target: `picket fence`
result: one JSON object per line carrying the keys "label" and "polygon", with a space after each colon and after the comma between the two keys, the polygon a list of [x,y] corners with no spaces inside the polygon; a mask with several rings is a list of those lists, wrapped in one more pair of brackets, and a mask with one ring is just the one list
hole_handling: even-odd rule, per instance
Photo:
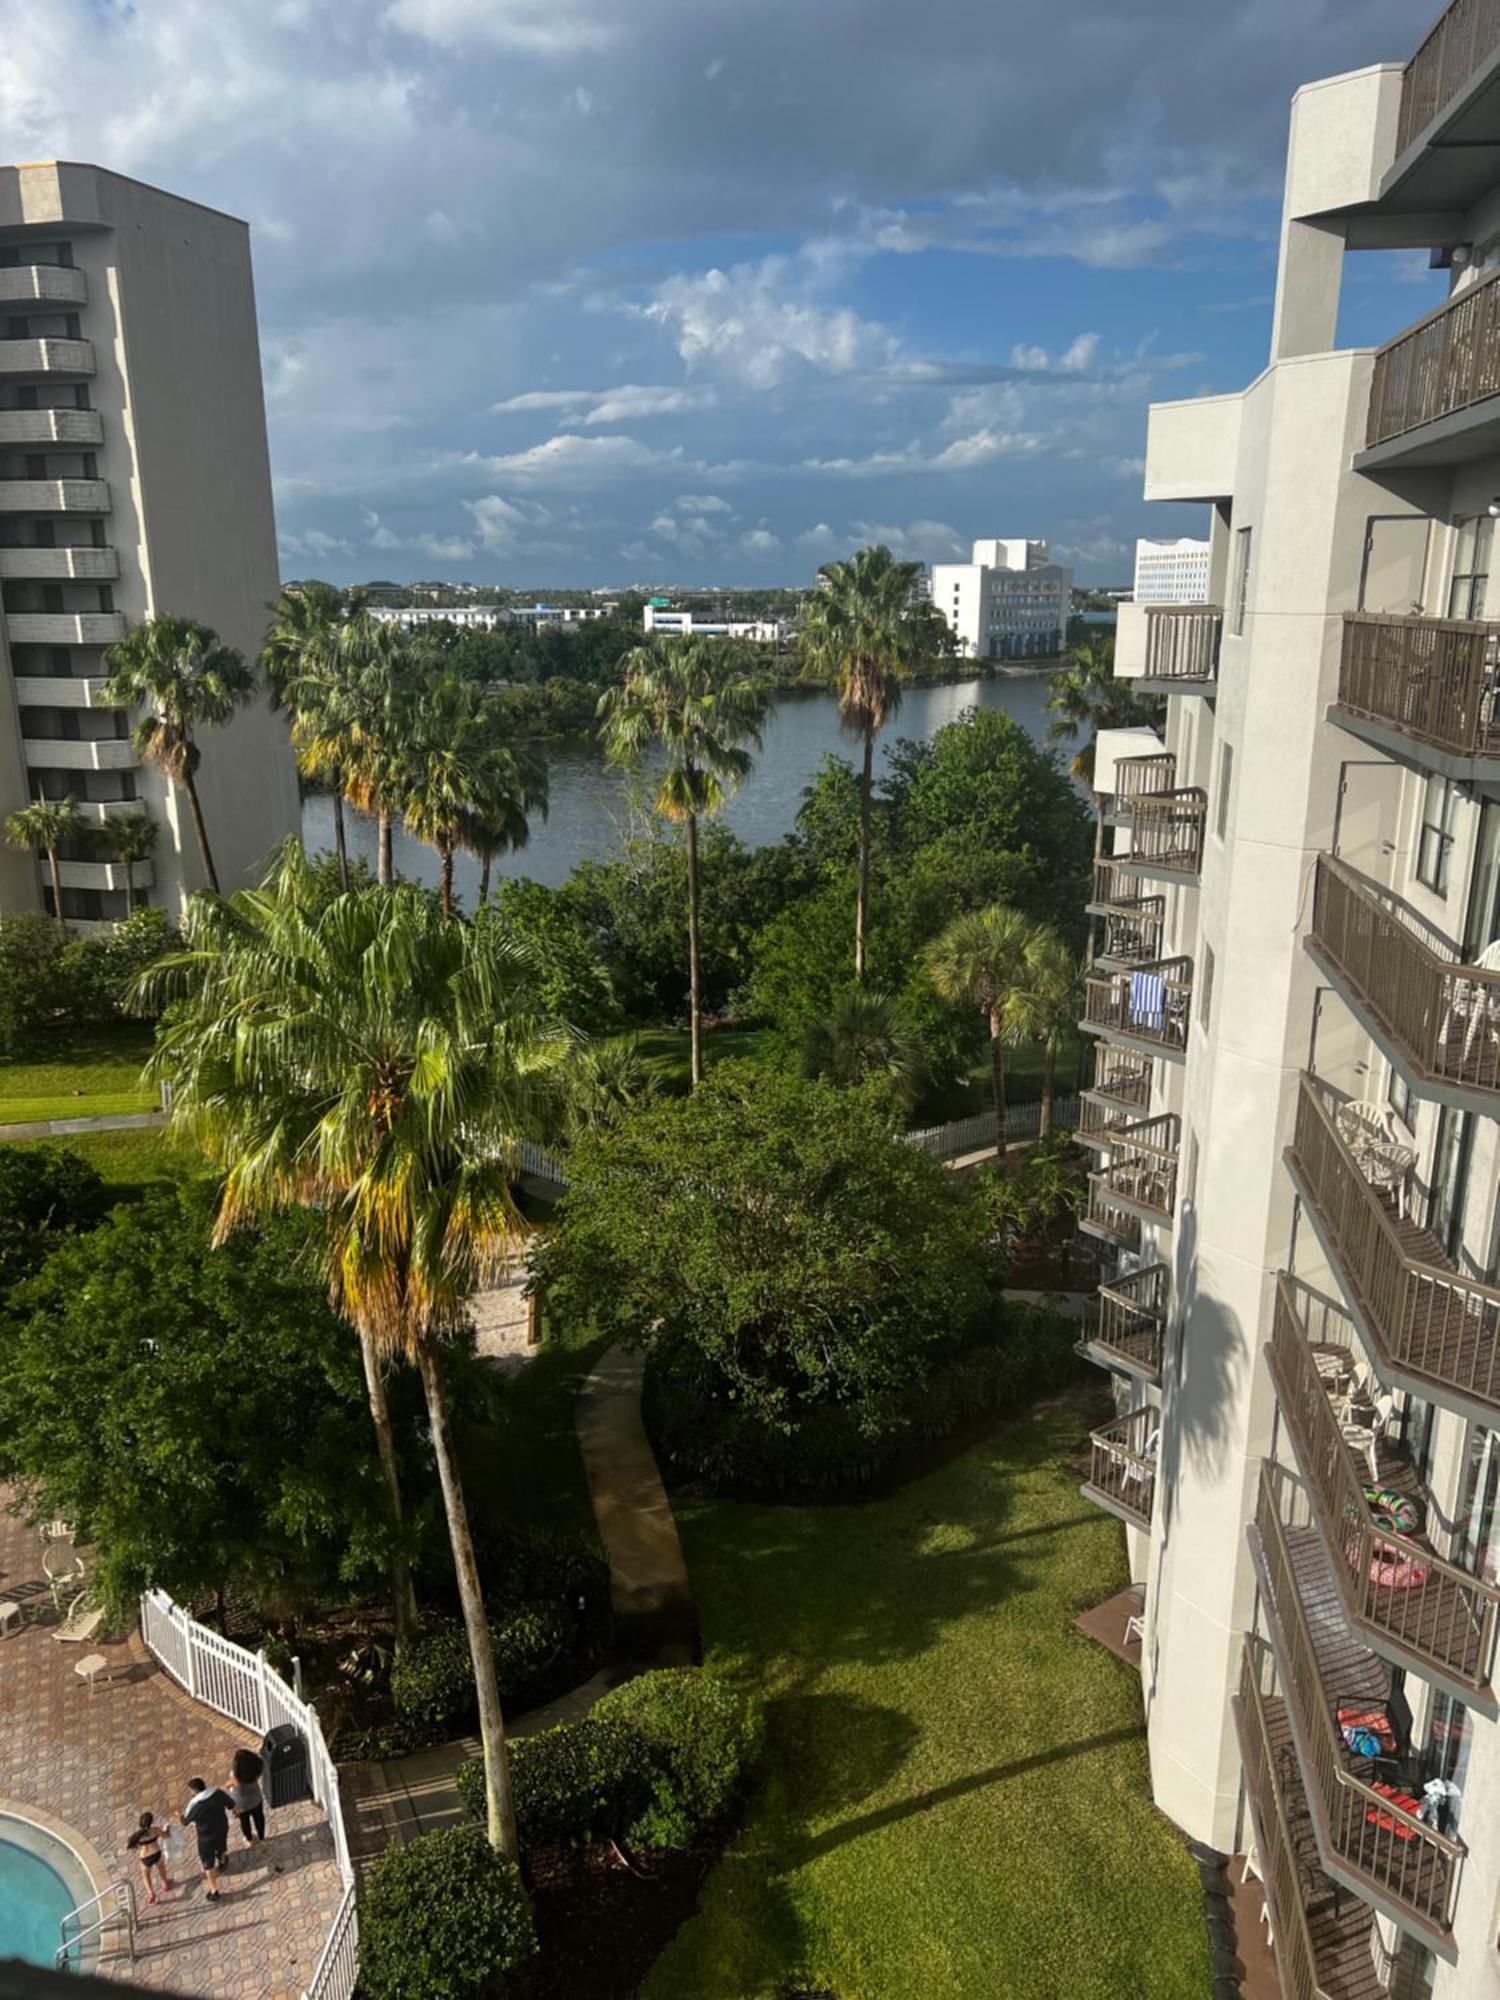
{"label": "picket fence", "polygon": [[260,1735],[285,1722],[294,1725],[306,1740],[312,1793],[330,1825],[343,1893],[321,1954],[302,2000],[351,2000],[357,1981],[358,1927],[354,1877],[341,1805],[337,1768],[327,1749],[317,1711],[301,1700],[265,1659],[197,1623],[162,1591],[151,1591],[140,1599],[141,1632],[147,1648],[166,1672],[194,1698]]}

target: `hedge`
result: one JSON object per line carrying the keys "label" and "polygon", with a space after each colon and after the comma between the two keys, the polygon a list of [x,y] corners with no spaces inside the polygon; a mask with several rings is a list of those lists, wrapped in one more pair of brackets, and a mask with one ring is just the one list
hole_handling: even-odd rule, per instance
{"label": "hedge", "polygon": [[367,2000],[475,2000],[494,1991],[499,1978],[535,1954],[536,1940],[530,1904],[515,1866],[495,1852],[478,1829],[466,1826],[439,1830],[386,1850],[374,1868],[360,1906],[360,1990]]}

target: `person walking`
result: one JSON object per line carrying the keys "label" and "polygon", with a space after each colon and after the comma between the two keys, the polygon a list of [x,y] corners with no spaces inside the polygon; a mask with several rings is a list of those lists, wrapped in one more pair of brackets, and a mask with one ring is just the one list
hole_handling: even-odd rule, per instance
{"label": "person walking", "polygon": [[205,1893],[206,1900],[218,1900],[221,1893],[218,1882],[218,1871],[227,1856],[229,1815],[232,1805],[231,1797],[220,1788],[208,1786],[200,1776],[189,1780],[192,1795],[181,1816],[182,1826],[193,1826],[196,1832],[199,1859],[207,1885]]}
{"label": "person walking", "polygon": [[237,1749],[232,1760],[229,1789],[244,1841],[248,1845],[258,1840],[263,1843],[266,1837],[265,1799],[261,1781],[264,1771],[264,1761],[253,1749],[242,1747]]}
{"label": "person walking", "polygon": [[127,1848],[135,1853],[142,1866],[149,1903],[154,1904],[158,1901],[155,1878],[158,1873],[163,1894],[170,1892],[172,1886],[167,1871],[167,1861],[164,1845],[167,1830],[149,1810],[140,1814],[137,1829],[127,1838]]}

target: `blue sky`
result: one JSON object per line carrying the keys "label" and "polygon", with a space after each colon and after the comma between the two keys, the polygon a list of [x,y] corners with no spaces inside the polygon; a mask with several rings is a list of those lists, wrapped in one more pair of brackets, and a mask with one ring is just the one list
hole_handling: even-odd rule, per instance
{"label": "blue sky", "polygon": [[[1265,361],[1287,107],[1298,81],[1412,54],[1429,20],[1428,0],[1249,0],[1229,15],[1186,0],[1062,0],[1045,10],[948,0],[508,0],[0,0],[0,122],[15,158],[86,157],[245,216],[252,224],[282,560],[287,575],[442,577],[522,585],[804,581],[819,563],[875,537],[924,560],[951,558],[978,535],[1042,535],[1091,580],[1127,577],[1135,536],[1195,531],[1196,510],[1146,507],[1138,497],[1147,402],[1241,386]],[[1341,338],[1379,342],[1440,295],[1420,256],[1351,259]]]}

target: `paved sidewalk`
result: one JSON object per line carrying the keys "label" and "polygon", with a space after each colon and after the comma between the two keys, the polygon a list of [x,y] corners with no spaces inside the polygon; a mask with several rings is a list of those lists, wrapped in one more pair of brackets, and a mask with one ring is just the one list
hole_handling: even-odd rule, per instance
{"label": "paved sidewalk", "polygon": [[0,1124],[0,1143],[42,1138],[63,1138],[97,1132],[155,1129],[166,1126],[168,1114],[159,1111],[125,1114],[117,1114]]}

